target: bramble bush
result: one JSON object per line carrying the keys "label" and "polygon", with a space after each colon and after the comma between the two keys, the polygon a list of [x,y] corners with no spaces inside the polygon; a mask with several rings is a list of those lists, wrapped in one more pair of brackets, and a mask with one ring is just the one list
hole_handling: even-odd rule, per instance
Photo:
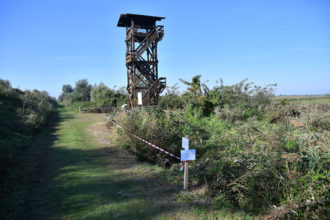
{"label": "bramble bush", "polygon": [[[145,108],[112,114],[111,118],[121,124],[124,128],[153,143],[177,155],[181,147],[181,136],[190,135],[190,145],[197,150],[197,160],[191,170],[192,178],[198,179],[199,184],[206,184],[209,194],[217,204],[239,208],[245,211],[264,215],[267,219],[286,218],[305,218],[324,219],[329,216],[329,175],[330,158],[329,149],[330,133],[328,129],[329,110],[328,106],[323,104],[304,107],[284,101],[272,100],[273,94],[273,85],[262,88],[243,81],[233,86],[226,86],[222,83],[211,90],[200,82],[200,76],[195,76],[191,82],[183,81],[188,85],[188,89],[181,97],[184,102],[182,111],[170,111],[164,112],[158,108]],[[140,157],[157,164],[167,166],[177,162],[158,151],[140,142],[132,136],[116,128],[116,143],[126,146]]]}
{"label": "bramble bush", "polygon": [[7,198],[3,195],[6,194],[9,188],[15,188],[19,182],[18,180],[22,174],[16,167],[23,163],[21,158],[26,150],[30,147],[33,135],[41,129],[48,121],[55,110],[57,104],[55,99],[49,96],[47,92],[35,90],[31,91],[27,90],[23,91],[11,87],[9,81],[0,79],[0,187],[0,198]]}
{"label": "bramble bush", "polygon": [[183,103],[184,105],[182,98],[178,95],[170,94],[168,94],[164,96],[161,96],[159,102],[159,106],[160,108],[165,110],[166,109],[179,109],[183,108]]}
{"label": "bramble bush", "polygon": [[133,133],[147,140],[156,145],[161,147],[178,156],[180,151],[179,144],[182,136],[183,124],[179,117],[174,114],[167,114],[158,108],[151,108],[149,109],[137,109],[133,111],[125,113],[113,114],[111,118],[119,123],[126,130],[124,131],[118,128],[116,130],[115,142],[119,145],[127,148],[135,153],[140,159],[150,161],[148,162],[156,163],[162,166],[167,167],[174,163],[178,160],[169,156],[149,146],[142,143],[130,134]]}

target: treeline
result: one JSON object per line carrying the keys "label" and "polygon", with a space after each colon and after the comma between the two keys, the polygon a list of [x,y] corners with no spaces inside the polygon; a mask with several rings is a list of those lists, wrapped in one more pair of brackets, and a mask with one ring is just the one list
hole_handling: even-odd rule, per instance
{"label": "treeline", "polygon": [[33,136],[35,134],[48,122],[57,105],[55,98],[50,97],[46,91],[28,90],[23,91],[12,87],[9,81],[0,79],[0,187],[1,209],[5,209],[7,207],[16,207],[10,205],[10,202],[17,202],[18,199],[12,195],[8,196],[18,185],[24,174],[18,167],[25,163],[23,158],[26,151],[30,150]]}
{"label": "treeline", "polygon": [[[215,208],[231,208],[266,216],[270,219],[287,218],[313,218],[326,219],[329,214],[329,158],[330,104],[316,104],[308,106],[300,106],[287,100],[273,100],[275,84],[264,87],[258,86],[245,80],[234,85],[226,85],[220,80],[214,88],[210,89],[206,84],[201,82],[201,76],[197,75],[190,81],[180,80],[187,85],[187,89],[181,96],[177,91],[177,86],[170,87],[168,93],[160,99],[160,108],[138,108],[123,114],[112,113],[111,117],[126,129],[175,154],[180,155],[181,138],[188,134],[190,138],[190,147],[197,149],[197,160],[192,164],[190,174],[193,182],[207,186],[208,194],[212,200]],[[177,170],[179,168],[178,161],[142,143],[131,135],[116,128],[115,141],[117,145],[129,148],[140,157],[154,163]]]}
{"label": "treeline", "polygon": [[61,94],[58,98],[59,103],[66,105],[73,105],[80,102],[83,106],[90,107],[101,107],[99,106],[114,107],[119,106],[127,102],[127,97],[123,89],[119,90],[111,89],[101,82],[100,84],[96,84],[93,86],[89,84],[87,79],[84,79],[76,81],[74,89],[70,84],[63,85]]}

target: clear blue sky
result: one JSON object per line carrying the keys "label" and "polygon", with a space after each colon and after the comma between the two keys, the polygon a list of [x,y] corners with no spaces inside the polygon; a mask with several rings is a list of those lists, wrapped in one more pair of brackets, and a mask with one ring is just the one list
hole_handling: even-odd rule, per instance
{"label": "clear blue sky", "polygon": [[233,84],[247,78],[259,85],[278,83],[276,94],[321,94],[330,93],[330,0],[274,0],[182,1],[146,1],[76,0],[0,0],[0,78],[10,80],[13,86],[23,89],[34,89],[45,90],[55,97],[59,95],[63,84],[74,84],[78,79],[87,78],[91,84],[103,82],[110,87],[117,86],[126,86],[125,47],[125,30],[116,26],[120,13],[133,13],[167,17],[160,24],[165,25],[165,35],[158,48],[160,76],[165,76],[169,85],[173,85],[180,78],[188,80],[194,75],[202,74],[202,80],[208,80],[211,88],[218,79],[222,78],[226,84]]}

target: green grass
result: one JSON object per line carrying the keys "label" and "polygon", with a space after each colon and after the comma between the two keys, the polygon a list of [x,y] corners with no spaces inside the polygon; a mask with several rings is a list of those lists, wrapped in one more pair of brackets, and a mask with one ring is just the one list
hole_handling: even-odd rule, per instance
{"label": "green grass", "polygon": [[55,177],[55,183],[56,187],[60,193],[60,199],[59,203],[61,211],[55,218],[74,219],[99,219],[120,217],[123,218],[139,218],[148,211],[148,207],[144,206],[139,199],[128,199],[124,198],[118,193],[126,189],[133,187],[128,178],[130,177],[118,175],[115,170],[109,169],[108,159],[102,151],[102,146],[98,145],[93,137],[86,133],[87,127],[96,121],[84,118],[79,115],[62,115],[68,119],[60,124],[59,129],[57,133],[58,139],[53,147],[56,151],[57,169],[62,171]]}
{"label": "green grass", "polygon": [[321,96],[321,95],[319,96],[278,96],[274,97],[275,100],[279,100],[286,99],[290,102],[294,102],[298,105],[304,105],[302,106],[317,104],[321,104],[325,103],[330,104],[330,96],[328,95]]}
{"label": "green grass", "polygon": [[[5,219],[136,219],[249,219],[253,218],[241,212],[233,212],[228,209],[214,211],[213,206],[198,203],[204,198],[200,195],[193,200],[181,190],[181,186],[168,181],[176,171],[137,161],[134,156],[119,148],[112,145],[109,141],[109,135],[106,131],[104,123],[104,115],[90,114],[68,114],[62,112],[46,129],[35,138],[32,150],[25,155],[27,163],[23,164],[26,175],[22,184],[15,197],[19,201],[11,208],[11,214]],[[180,172],[173,175],[182,175]]]}
{"label": "green grass", "polygon": [[66,106],[63,105],[63,104],[59,106],[58,111],[59,109],[59,112],[67,114],[72,114],[79,113],[79,106],[81,110],[81,112],[85,109],[90,109],[98,107],[102,104],[99,103],[86,101],[87,102],[79,102],[71,103]]}

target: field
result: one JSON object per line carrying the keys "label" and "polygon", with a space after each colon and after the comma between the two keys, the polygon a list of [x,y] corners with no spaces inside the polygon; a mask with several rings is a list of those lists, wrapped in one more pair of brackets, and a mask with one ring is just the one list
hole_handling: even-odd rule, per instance
{"label": "field", "polygon": [[300,96],[296,95],[298,96],[277,96],[272,99],[277,100],[281,100],[286,99],[290,102],[292,103],[296,103],[300,105],[317,104],[321,104],[323,103],[330,104],[330,96],[328,95],[327,95],[321,96],[323,95],[317,96]]}

